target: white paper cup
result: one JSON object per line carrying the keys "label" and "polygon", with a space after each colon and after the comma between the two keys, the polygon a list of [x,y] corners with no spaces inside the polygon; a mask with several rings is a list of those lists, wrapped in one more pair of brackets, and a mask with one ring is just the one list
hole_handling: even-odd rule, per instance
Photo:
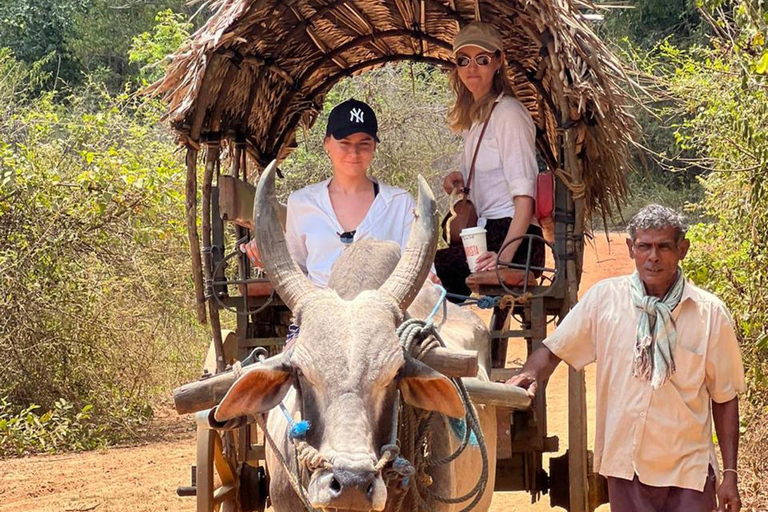
{"label": "white paper cup", "polygon": [[486,229],[480,227],[464,228],[460,234],[465,252],[469,268],[471,272],[476,272],[476,267],[477,259],[479,256],[487,251],[486,233],[487,233]]}

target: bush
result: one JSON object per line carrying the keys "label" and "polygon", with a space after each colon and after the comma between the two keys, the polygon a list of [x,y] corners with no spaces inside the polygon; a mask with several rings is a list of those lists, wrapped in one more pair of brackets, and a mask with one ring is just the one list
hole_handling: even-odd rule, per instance
{"label": "bush", "polygon": [[[158,129],[159,105],[139,103],[126,95],[112,96],[97,82],[89,81],[83,89],[68,91],[63,101],[54,102],[52,92],[33,97],[24,84],[35,82],[34,72],[17,63],[7,51],[0,54],[0,112],[0,155],[2,159],[0,211],[0,351],[5,355],[0,363],[0,396],[7,396],[2,412],[10,417],[35,417],[34,403],[44,411],[53,411],[50,420],[34,427],[45,429],[57,414],[82,427],[82,447],[129,438],[136,424],[151,417],[151,406],[174,385],[191,378],[199,367],[208,337],[194,318],[184,225],[184,168],[166,131]],[[71,415],[63,404],[68,404],[84,416]],[[31,439],[29,450],[39,449],[43,446]],[[55,449],[67,446],[62,440]]]}
{"label": "bush", "polygon": [[52,409],[40,415],[36,412],[41,408],[34,404],[20,410],[13,406],[4,398],[0,398],[0,456],[21,456],[36,452],[76,451],[93,449],[102,447],[108,443],[108,439],[104,436],[105,427],[94,422],[91,413],[93,406],[88,404],[81,409],[75,408],[73,404],[63,399],[55,400]]}
{"label": "bush", "polygon": [[656,70],[665,88],[676,98],[680,122],[676,128],[676,140],[681,149],[695,148],[700,157],[696,163],[709,171],[700,178],[705,193],[693,211],[711,221],[693,226],[689,235],[693,246],[683,266],[687,276],[725,301],[733,316],[743,355],[747,378],[747,393],[742,404],[742,444],[739,470],[745,510],[763,510],[768,506],[767,495],[765,444],[768,438],[764,419],[768,404],[768,193],[765,188],[768,175],[768,47],[765,36],[768,31],[768,13],[760,2],[748,0],[728,1],[714,0],[707,3],[723,38],[714,39],[712,47],[683,51],[668,45],[662,47],[662,57]]}

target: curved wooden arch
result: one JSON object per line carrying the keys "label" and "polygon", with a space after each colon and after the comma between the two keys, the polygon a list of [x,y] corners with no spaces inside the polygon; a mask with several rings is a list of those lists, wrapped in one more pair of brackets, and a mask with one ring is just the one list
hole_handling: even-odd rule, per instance
{"label": "curved wooden arch", "polygon": [[[636,124],[625,108],[629,101],[622,87],[630,82],[618,61],[590,29],[578,12],[588,3],[577,0],[512,0],[501,2],[490,0],[307,0],[214,0],[214,15],[173,58],[165,77],[148,90],[163,95],[170,108],[168,117],[183,142],[197,148],[202,140],[232,132],[247,140],[248,151],[262,167],[270,157],[287,154],[281,149],[292,142],[292,134],[308,109],[318,109],[329,86],[345,76],[391,62],[406,60],[430,62],[443,67],[451,58],[451,42],[459,27],[477,17],[501,30],[515,90],[532,113],[539,129],[539,145],[550,147],[559,167],[582,176],[587,212],[597,209],[608,211],[627,194],[625,175]],[[565,130],[574,130],[573,141],[575,157],[566,162],[557,146]]]}

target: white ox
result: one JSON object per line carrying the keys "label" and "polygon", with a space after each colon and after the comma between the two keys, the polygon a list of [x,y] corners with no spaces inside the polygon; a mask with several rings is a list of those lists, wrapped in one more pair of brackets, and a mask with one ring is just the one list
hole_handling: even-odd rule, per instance
{"label": "white ox", "polygon": [[[286,305],[292,309],[301,332],[292,347],[283,356],[248,370],[232,387],[215,412],[218,422],[270,410],[282,401],[294,418],[308,419],[312,425],[305,439],[329,464],[311,472],[306,497],[313,508],[328,511],[394,511],[399,492],[387,487],[382,471],[375,466],[390,439],[393,410],[398,389],[405,404],[456,418],[464,418],[464,407],[451,380],[403,353],[395,330],[406,315],[425,319],[440,296],[431,283],[425,283],[436,247],[436,209],[432,193],[420,176],[417,214],[403,258],[394,242],[354,243],[336,264],[328,290],[315,287],[303,274],[288,253],[277,212],[277,203],[274,191],[274,164],[269,167],[260,180],[256,200],[257,239],[270,279]],[[478,350],[481,368],[479,377],[487,381],[489,331],[476,315],[450,304],[445,317],[440,313],[435,320],[448,347]],[[462,496],[476,484],[482,465],[479,447],[470,445],[452,464],[427,470],[433,482],[429,489],[444,496]],[[275,512],[298,512],[305,509],[275,453],[267,446],[267,463],[271,473],[270,494]],[[474,510],[487,511],[492,497],[496,454],[496,423],[494,407],[476,407],[488,454],[488,484]],[[269,414],[267,431],[277,442],[281,454],[295,468],[295,450],[287,435],[289,426],[283,414],[275,410]],[[443,418],[431,429],[433,457],[451,454],[460,441]],[[452,511],[463,509],[469,502],[436,505],[435,510]],[[407,494],[401,510],[415,510],[418,506],[412,493]]]}

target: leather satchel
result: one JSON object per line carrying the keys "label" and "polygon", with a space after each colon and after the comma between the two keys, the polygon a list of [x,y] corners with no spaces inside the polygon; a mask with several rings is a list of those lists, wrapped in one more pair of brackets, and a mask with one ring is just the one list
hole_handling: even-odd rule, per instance
{"label": "leather satchel", "polygon": [[494,103],[481,131],[474,153],[467,181],[464,187],[459,195],[461,196],[456,203],[452,206],[451,211],[443,219],[441,223],[443,240],[451,246],[461,246],[462,242],[460,234],[463,229],[477,226],[478,216],[476,208],[472,201],[468,198],[480,145],[494,109],[497,103]]}

